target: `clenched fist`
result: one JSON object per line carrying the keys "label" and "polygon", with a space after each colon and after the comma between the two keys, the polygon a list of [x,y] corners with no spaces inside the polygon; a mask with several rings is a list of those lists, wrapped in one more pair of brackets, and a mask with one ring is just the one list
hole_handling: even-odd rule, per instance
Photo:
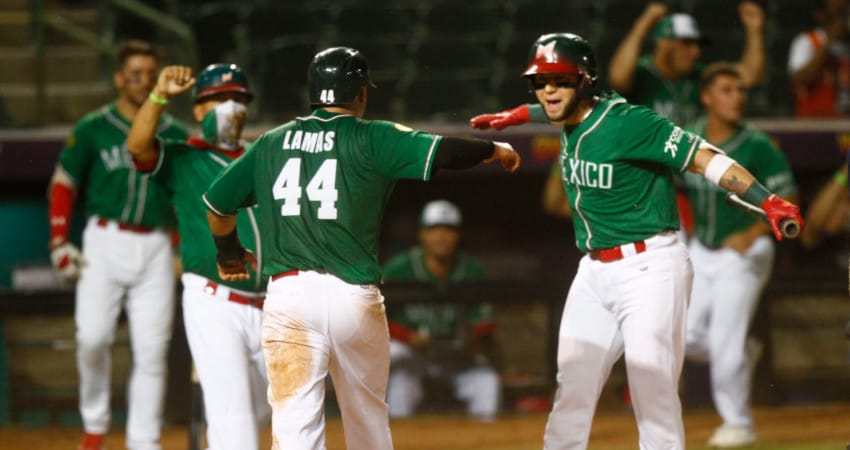
{"label": "clenched fist", "polygon": [[192,69],[187,66],[182,66],[175,65],[166,67],[160,72],[157,83],[152,92],[153,95],[166,101],[170,97],[178,95],[192,88],[195,84],[196,80],[192,75]]}

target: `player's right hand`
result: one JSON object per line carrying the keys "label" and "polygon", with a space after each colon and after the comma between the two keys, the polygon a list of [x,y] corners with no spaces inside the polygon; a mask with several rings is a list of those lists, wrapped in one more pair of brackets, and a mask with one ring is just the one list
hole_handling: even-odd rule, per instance
{"label": "player's right hand", "polygon": [[50,255],[52,264],[56,269],[61,277],[65,282],[72,283],[79,279],[82,267],[85,263],[81,253],[78,248],[69,242],[65,242],[52,249]]}
{"label": "player's right hand", "polygon": [[509,143],[503,142],[493,142],[494,146],[494,152],[492,156],[484,161],[485,163],[489,163],[495,160],[499,160],[506,171],[513,173],[520,167],[521,162],[521,158]]}
{"label": "player's right hand", "polygon": [[799,207],[781,198],[774,194],[772,194],[762,203],[761,207],[767,216],[767,220],[770,225],[776,239],[780,241],[784,238],[781,229],[782,222],[789,219],[795,221],[799,224],[799,232],[802,232],[804,225],[804,221],[799,212]]}
{"label": "player's right hand", "polygon": [[250,278],[250,274],[247,268],[249,264],[255,272],[257,268],[257,260],[254,254],[248,250],[244,250],[241,258],[228,259],[224,259],[217,257],[217,265],[219,276],[226,281],[235,281],[246,280]]}
{"label": "player's right hand", "polygon": [[161,98],[166,99],[170,97],[178,95],[192,88],[195,84],[196,80],[192,75],[192,71],[191,67],[185,66],[174,65],[166,67],[160,72],[157,83],[153,90],[154,95]]}
{"label": "player's right hand", "polygon": [[501,130],[509,126],[526,124],[531,121],[528,109],[528,105],[524,104],[515,108],[492,114],[484,114],[473,117],[470,121],[470,127],[478,129],[487,129],[492,128],[497,130]]}

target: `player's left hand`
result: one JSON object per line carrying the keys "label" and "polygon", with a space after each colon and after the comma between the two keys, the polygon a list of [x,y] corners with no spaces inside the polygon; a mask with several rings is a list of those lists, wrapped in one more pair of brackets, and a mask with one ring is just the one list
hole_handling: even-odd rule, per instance
{"label": "player's left hand", "polygon": [[804,227],[804,221],[799,212],[799,207],[781,198],[774,194],[772,194],[762,203],[761,207],[767,216],[767,220],[777,240],[781,241],[783,237],[780,224],[785,220],[790,219],[799,223],[801,233]]}
{"label": "player's left hand", "polygon": [[749,30],[761,30],[763,27],[765,19],[765,13],[762,7],[758,4],[756,2],[747,0],[740,3],[739,6],[739,16],[745,28]]}
{"label": "player's left hand", "polygon": [[50,255],[52,263],[63,280],[68,283],[72,283],[78,280],[81,274],[82,268],[85,262],[79,249],[74,245],[68,242],[65,242],[52,249]]}
{"label": "player's left hand", "polygon": [[257,266],[257,260],[254,254],[248,250],[244,250],[241,258],[224,260],[217,257],[217,265],[219,276],[226,281],[238,281],[245,280],[250,278],[250,274],[247,268],[249,264],[252,269],[256,272]]}
{"label": "player's left hand", "polygon": [[509,143],[503,142],[494,142],[494,154],[489,158],[484,160],[485,163],[489,163],[495,160],[499,160],[506,171],[513,173],[520,167],[521,162],[521,158]]}

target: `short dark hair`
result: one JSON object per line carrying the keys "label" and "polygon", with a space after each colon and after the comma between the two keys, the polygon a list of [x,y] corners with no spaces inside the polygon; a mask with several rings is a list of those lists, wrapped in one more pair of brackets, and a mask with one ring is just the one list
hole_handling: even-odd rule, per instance
{"label": "short dark hair", "polygon": [[140,55],[149,56],[155,59],[160,59],[154,46],[149,42],[141,40],[129,40],[119,44],[116,54],[116,70],[121,70],[129,58],[133,56]]}
{"label": "short dark hair", "polygon": [[741,74],[737,64],[726,61],[719,61],[710,64],[704,68],[701,74],[701,90],[705,90],[714,82],[717,77],[725,75],[733,77],[737,79],[741,79]]}

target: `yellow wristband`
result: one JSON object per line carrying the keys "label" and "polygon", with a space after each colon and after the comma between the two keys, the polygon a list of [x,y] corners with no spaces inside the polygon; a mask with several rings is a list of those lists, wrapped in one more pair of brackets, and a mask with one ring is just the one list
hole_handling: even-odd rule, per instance
{"label": "yellow wristband", "polygon": [[848,182],[848,176],[840,170],[833,175],[832,179],[835,183],[840,185],[841,186],[846,187]]}
{"label": "yellow wristband", "polygon": [[161,98],[157,96],[152,92],[150,92],[149,97],[150,100],[160,105],[167,105],[168,103],[168,99]]}

